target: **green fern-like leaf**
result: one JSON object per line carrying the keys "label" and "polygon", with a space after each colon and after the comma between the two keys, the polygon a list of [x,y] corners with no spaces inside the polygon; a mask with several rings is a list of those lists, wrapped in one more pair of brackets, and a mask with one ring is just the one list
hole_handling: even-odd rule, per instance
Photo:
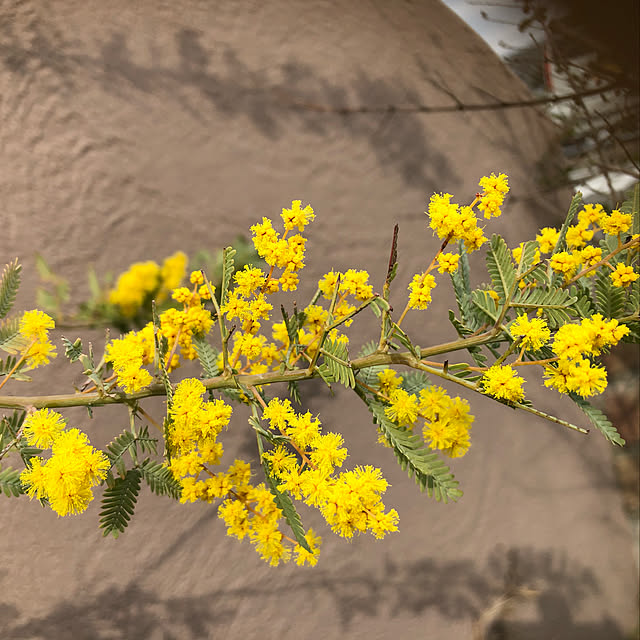
{"label": "green fern-like leaf", "polygon": [[569,320],[573,305],[578,300],[570,292],[560,288],[552,287],[548,289],[540,288],[527,289],[517,293],[512,301],[510,306],[516,309],[521,309],[527,312],[534,312],[541,308],[546,317],[549,325],[553,328],[557,327]]}
{"label": "green fern-like leaf", "polygon": [[476,321],[471,298],[470,273],[470,268],[468,256],[462,242],[459,243],[459,256],[458,269],[454,272],[450,274],[462,322],[466,325],[472,327],[472,331],[477,330],[481,323]]}
{"label": "green fern-like leaf", "polygon": [[134,511],[140,489],[142,473],[141,469],[129,469],[124,477],[116,477],[112,487],[105,490],[102,500],[102,508],[100,514],[100,526],[103,530],[104,537],[110,534],[116,538],[123,533],[129,522]]}
{"label": "green fern-like leaf", "polygon": [[8,497],[17,497],[25,492],[20,479],[20,470],[15,470],[10,467],[0,471],[0,490]]}
{"label": "green fern-like leaf", "polygon": [[9,353],[15,354],[22,350],[27,345],[27,341],[22,336],[19,332],[19,321],[16,319],[5,319],[0,326],[0,348]]}
{"label": "green fern-like leaf", "polygon": [[0,281],[0,318],[5,318],[10,311],[15,300],[20,284],[20,279],[21,265],[19,265],[17,259],[5,266]]}
{"label": "green fern-like leaf", "polygon": [[421,352],[418,346],[413,344],[408,335],[395,323],[393,323],[393,337],[397,338],[399,342],[409,350],[418,360],[421,356]]}
{"label": "green fern-like leaf", "polygon": [[576,298],[576,301],[572,307],[579,318],[587,318],[593,315],[595,306],[589,290],[580,283],[573,284],[569,291],[570,296]]}
{"label": "green fern-like leaf", "polygon": [[343,342],[327,340],[322,350],[324,361],[318,370],[322,378],[328,381],[336,381],[349,388],[355,387],[355,377],[350,364],[347,345]]}
{"label": "green fern-like leaf", "polygon": [[147,459],[138,467],[144,479],[154,494],[160,495],[167,495],[177,500],[180,498],[182,490],[179,482],[173,475],[170,469],[164,464],[160,462]]}
{"label": "green fern-like leaf", "polygon": [[624,315],[625,301],[625,292],[623,288],[614,286],[607,272],[602,271],[596,276],[595,289],[595,302],[596,310],[606,318],[618,318]]}
{"label": "green fern-like leaf", "polygon": [[431,452],[425,448],[422,439],[408,431],[397,426],[386,417],[384,407],[381,403],[370,399],[367,403],[374,416],[374,421],[393,448],[401,468],[408,471],[409,477],[413,477],[422,491],[426,489],[429,496],[446,503],[450,500],[455,501],[462,495],[462,491],[458,488],[459,483],[455,479],[444,462],[439,457],[437,453]]}
{"label": "green fern-like leaf", "polygon": [[592,423],[603,435],[610,443],[620,446],[625,446],[625,441],[620,435],[617,430],[603,413],[581,397],[574,393],[569,394],[571,398],[589,418]]}
{"label": "green fern-like leaf", "polygon": [[582,205],[582,192],[576,192],[572,199],[564,222],[559,234],[559,236],[555,246],[552,252],[552,256],[562,251],[566,250],[566,235],[568,230],[572,223],[575,216]]}
{"label": "green fern-like leaf", "polygon": [[307,551],[312,552],[305,537],[305,532],[299,515],[289,494],[285,491],[279,491],[277,479],[273,476],[269,462],[266,460],[262,459],[262,464],[269,489],[273,495],[276,503],[281,510],[295,537],[299,545]]}
{"label": "green fern-like leaf", "polygon": [[[467,327],[455,317],[453,311],[449,310],[449,319],[452,324],[458,333],[459,336],[463,338],[473,333],[473,331]],[[487,361],[487,358],[480,347],[474,346],[467,349],[477,365],[480,367],[484,367]]]}
{"label": "green fern-like leaf", "polygon": [[83,355],[82,346],[82,342],[80,338],[76,339],[75,343],[71,343],[67,338],[63,336],[62,338],[63,344],[65,348],[65,354],[68,359],[72,362],[77,361]]}
{"label": "green fern-like leaf", "polygon": [[250,426],[262,437],[275,446],[290,443],[290,439],[288,436],[277,433],[264,428],[258,418],[254,416],[250,416],[248,419]]}
{"label": "green fern-like leaf", "polygon": [[472,292],[471,297],[474,306],[481,314],[485,322],[497,322],[500,316],[500,312],[496,301],[490,296],[488,291],[479,289]]}
{"label": "green fern-like leaf", "polygon": [[302,403],[299,388],[297,381],[288,381],[288,394],[292,401],[298,405],[298,406],[302,406]]}
{"label": "green fern-like leaf", "polygon": [[192,338],[192,343],[204,372],[205,376],[209,378],[216,377],[221,373],[217,363],[218,359],[218,352],[211,346],[203,335],[197,335]]}
{"label": "green fern-like leaf", "polygon": [[223,306],[227,301],[229,287],[234,271],[234,257],[237,251],[232,247],[226,247],[223,251],[222,280],[221,281],[220,306]]}
{"label": "green fern-like leaf", "polygon": [[492,287],[498,294],[501,301],[505,301],[512,290],[516,279],[516,270],[512,262],[511,253],[502,237],[496,234],[492,236],[489,250],[487,251],[486,260],[487,269],[491,279]]}
{"label": "green fern-like leaf", "polygon": [[410,394],[418,395],[422,389],[428,388],[431,384],[427,375],[421,371],[410,371],[403,375],[403,380],[401,384],[401,387]]}
{"label": "green fern-like leaf", "polygon": [[[379,382],[378,373],[383,371],[387,367],[381,366],[374,366],[360,369],[355,373],[358,380],[371,387],[375,387]],[[377,350],[378,345],[375,341],[370,341],[361,348],[358,354],[359,358],[365,357],[372,354]]]}
{"label": "green fern-like leaf", "polygon": [[139,434],[135,434],[129,431],[125,431],[119,435],[107,445],[105,453],[109,460],[112,468],[114,466],[120,475],[124,476],[126,472],[124,460],[125,453],[129,452],[132,460],[136,459],[138,445],[142,452],[156,453],[157,440],[148,435],[148,431],[145,427]]}

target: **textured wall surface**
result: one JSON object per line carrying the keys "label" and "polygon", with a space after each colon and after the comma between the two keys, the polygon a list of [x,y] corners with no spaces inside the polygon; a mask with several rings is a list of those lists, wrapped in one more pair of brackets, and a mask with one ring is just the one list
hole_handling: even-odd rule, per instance
{"label": "textured wall surface", "polygon": [[[393,223],[400,223],[400,263],[395,300],[401,306],[404,283],[427,264],[437,247],[422,212],[432,191],[451,192],[462,202],[473,198],[479,177],[493,170],[509,173],[513,193],[498,228],[512,244],[528,238],[538,225],[559,219],[569,200],[542,192],[536,180],[537,164],[548,150],[553,130],[535,110],[342,115],[298,106],[425,105],[432,107],[527,98],[527,93],[477,36],[436,0],[417,2],[294,0],[219,2],[188,0],[166,2],[6,0],[0,4],[0,200],[2,204],[0,246],[7,261],[18,254],[25,267],[20,304],[33,307],[34,254],[39,251],[57,271],[78,283],[75,300],[86,294],[86,266],[118,272],[137,259],[161,259],[178,248],[190,253],[226,245],[263,215],[275,216],[296,197],[312,204],[318,216],[310,232],[305,287],[296,295],[304,302],[315,287],[311,283],[330,268],[368,268],[378,288],[384,277]],[[325,533],[320,565],[314,569],[264,567],[247,545],[227,539],[212,507],[180,504],[143,494],[133,524],[119,540],[103,539],[97,527],[98,500],[83,517],[62,519],[26,500],[2,500],[0,567],[0,636],[4,638],[324,638],[469,638],[473,622],[515,582],[538,591],[538,596],[514,604],[502,628],[506,638],[616,638],[635,621],[636,582],[631,555],[632,542],[616,490],[608,446],[597,433],[585,438],[479,398],[472,399],[476,421],[470,455],[452,465],[466,492],[458,504],[441,505],[423,496],[396,466],[390,451],[375,446],[376,433],[365,407],[339,390],[333,400],[319,384],[306,396],[326,427],[344,431],[352,465],[366,461],[380,466],[391,483],[386,502],[399,510],[401,531],[382,542],[362,538],[349,543]],[[454,335],[442,320],[452,300],[444,284],[435,291],[433,312],[410,315],[407,324],[423,347]],[[101,446],[127,425],[126,413],[117,407],[97,411],[93,420],[79,410],[66,413]],[[60,362],[36,374],[38,389],[69,390],[71,374]],[[243,411],[239,411],[225,448],[255,458]],[[559,397],[547,396],[543,406],[577,422],[583,419]],[[316,514],[303,512],[306,524],[320,525]],[[148,411],[161,416],[162,402],[148,403]],[[99,349],[104,336],[84,333]],[[528,394],[541,395],[532,382]]]}

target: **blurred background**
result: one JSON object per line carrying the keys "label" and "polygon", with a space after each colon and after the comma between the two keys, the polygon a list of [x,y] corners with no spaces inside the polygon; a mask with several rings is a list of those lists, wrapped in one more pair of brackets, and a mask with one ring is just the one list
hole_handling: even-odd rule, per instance
{"label": "blurred background", "polygon": [[[189,255],[225,247],[263,216],[274,217],[295,198],[312,204],[316,212],[298,299],[306,302],[328,269],[368,268],[376,290],[383,286],[393,225],[400,224],[397,305],[412,274],[424,269],[437,249],[423,213],[432,192],[449,192],[459,201],[473,199],[479,178],[493,171],[509,174],[511,189],[503,217],[486,230],[503,234],[511,247],[564,218],[574,188],[584,191],[585,199],[614,207],[638,178],[638,3],[532,2],[492,4],[433,0],[352,2],[291,0],[219,2],[7,0],[0,4],[0,190],[3,206],[2,252],[7,261],[18,255],[25,269],[17,309],[33,308],[39,282],[36,255],[71,283],[69,306],[88,298],[87,265],[100,276],[123,271],[135,260],[161,260],[179,248]],[[103,539],[98,527],[98,499],[82,517],[61,519],[27,500],[2,500],[0,636],[4,638],[381,638],[637,638],[637,560],[638,350],[630,349],[610,362],[614,379],[603,405],[629,444],[618,456],[597,432],[583,437],[480,398],[469,398],[476,418],[469,455],[451,465],[466,494],[457,504],[442,505],[424,496],[396,465],[391,452],[376,445],[376,431],[365,408],[341,389],[332,398],[321,384],[302,389],[303,400],[327,428],[344,432],[351,466],[365,462],[379,466],[392,485],[385,500],[400,513],[400,532],[380,542],[360,538],[350,543],[324,532],[323,552],[316,569],[266,568],[248,545],[226,538],[214,509],[142,494],[133,523],[119,540]],[[453,338],[442,318],[455,302],[443,285],[428,312],[407,317],[407,329],[424,346]],[[80,410],[64,412],[70,423],[84,427],[96,446],[103,446],[127,425],[127,413],[115,406],[88,415]],[[61,359],[36,374],[28,393],[69,392],[75,373]],[[241,408],[225,440],[226,455],[258,459]],[[531,379],[526,392],[546,410],[583,425],[576,409]],[[101,329],[77,329],[76,334],[101,351],[105,338]],[[376,330],[373,316],[361,323],[365,343]],[[302,511],[305,524],[322,529],[315,513]],[[161,400],[144,405],[149,414],[162,416]]]}

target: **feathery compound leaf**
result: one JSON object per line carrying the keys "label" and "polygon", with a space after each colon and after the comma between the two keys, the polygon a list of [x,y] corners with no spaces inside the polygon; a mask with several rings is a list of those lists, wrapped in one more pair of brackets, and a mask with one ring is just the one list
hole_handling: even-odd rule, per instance
{"label": "feathery compound leaf", "polygon": [[566,218],[560,231],[558,239],[552,252],[552,256],[559,252],[566,250],[566,234],[575,216],[582,205],[582,193],[578,191],[572,198]]}
{"label": "feathery compound leaf", "polygon": [[277,480],[272,476],[270,464],[267,460],[262,459],[262,464],[267,482],[268,486],[292,531],[299,545],[311,554],[311,550],[305,538],[305,532],[299,515],[296,510],[292,500],[287,492],[282,492],[278,489]]}
{"label": "feathery compound leaf", "polygon": [[140,469],[129,469],[124,477],[116,477],[112,487],[105,489],[102,501],[102,509],[100,513],[100,528],[104,529],[103,536],[111,534],[116,538],[125,530],[134,511],[140,489],[142,473]]}
{"label": "feathery compound leaf", "polygon": [[217,363],[219,353],[209,344],[204,335],[195,335],[192,339],[192,343],[204,372],[205,376],[210,378],[218,376],[220,373]]}
{"label": "feathery compound leaf", "polygon": [[[463,338],[473,333],[473,332],[456,318],[453,311],[449,310],[449,319],[456,330],[459,336]],[[467,347],[467,350],[479,367],[484,367],[487,361],[487,357],[479,346]]]}
{"label": "feathery compound leaf", "polygon": [[630,231],[633,235],[640,233],[640,182],[637,182],[633,188],[627,192],[627,200],[620,206],[619,210],[625,213],[632,215],[632,226]]}
{"label": "feathery compound leaf", "polygon": [[15,470],[10,467],[0,471],[0,490],[8,497],[17,497],[25,492],[24,491],[20,478],[20,470]]}
{"label": "feathery compound leaf", "polygon": [[502,302],[507,299],[514,285],[516,277],[516,270],[512,262],[511,253],[502,237],[494,233],[491,240],[490,249],[487,251],[486,260],[487,269],[492,281],[492,287],[498,294]]}
{"label": "feathery compound leaf", "polygon": [[473,327],[474,332],[483,322],[476,317],[471,299],[470,270],[468,256],[461,240],[459,246],[459,256],[458,268],[450,275],[456,299],[463,323]]}
{"label": "feathery compound leaf", "polygon": [[5,266],[0,281],[0,318],[5,318],[10,311],[12,307],[20,285],[20,279],[21,265],[19,265],[17,259]]}
{"label": "feathery compound leaf", "polygon": [[237,251],[232,247],[226,247],[223,251],[222,280],[221,281],[220,306],[223,306],[227,301],[229,287],[234,271],[234,257]]}
{"label": "feathery compound leaf", "polygon": [[595,305],[598,312],[602,314],[605,318],[618,318],[624,315],[625,297],[625,292],[623,287],[614,287],[608,273],[602,270],[596,277],[595,288]]}
{"label": "feathery compound leaf", "polygon": [[82,347],[82,342],[80,338],[77,338],[75,342],[71,343],[66,337],[62,336],[62,340],[65,348],[65,354],[67,358],[69,358],[70,362],[74,362],[78,360],[83,354]]}
{"label": "feathery compound leaf", "polygon": [[428,388],[431,384],[427,375],[421,371],[410,371],[402,376],[403,380],[401,384],[401,387],[410,394],[418,395],[422,389]]}
{"label": "feathery compound leaf", "polygon": [[528,289],[518,292],[511,303],[510,306],[516,309],[522,309],[526,312],[535,312],[541,308],[548,321],[549,325],[553,328],[557,327],[566,322],[570,319],[570,313],[577,298],[571,295],[569,291],[551,286],[549,289],[539,288]]}
{"label": "feathery compound leaf", "polygon": [[409,350],[416,358],[420,359],[421,355],[421,351],[420,348],[412,343],[408,335],[395,323],[393,323],[393,332],[392,336],[397,338],[399,342]]}
{"label": "feathery compound leaf", "polygon": [[620,446],[624,446],[625,442],[616,429],[603,413],[581,397],[574,393],[568,394],[572,399],[589,418],[592,423],[604,436],[610,443]]}
{"label": "feathery compound leaf", "polygon": [[16,319],[6,319],[0,327],[0,348],[8,352],[14,354],[23,349],[27,345],[27,341],[23,338],[19,332],[19,321]]}
{"label": "feathery compound leaf", "polygon": [[473,304],[477,310],[481,312],[485,321],[489,321],[494,323],[498,321],[500,314],[497,303],[490,295],[488,291],[479,289],[472,292],[471,297]]}
{"label": "feathery compound leaf", "polygon": [[177,500],[180,498],[182,490],[180,483],[173,475],[168,467],[163,463],[151,460],[145,460],[138,468],[152,492],[158,495],[167,495]]}
{"label": "feathery compound leaf", "polygon": [[355,377],[349,361],[348,349],[346,343],[337,341],[327,340],[321,351],[324,357],[324,362],[318,369],[322,378],[329,381],[337,381],[349,388],[355,388]]}
{"label": "feathery compound leaf", "polygon": [[[384,371],[386,367],[382,366],[373,366],[357,370],[356,375],[357,379],[367,386],[374,387],[379,383],[378,373]],[[372,354],[377,350],[378,344],[374,341],[370,341],[361,348],[358,354],[358,359]]]}
{"label": "feathery compound leaf", "polygon": [[587,318],[593,315],[594,311],[594,304],[589,290],[580,283],[573,284],[569,291],[571,297],[576,297],[576,302],[574,303],[573,308],[579,318]]}
{"label": "feathery compound leaf", "polygon": [[387,418],[382,404],[374,400],[368,400],[367,403],[374,416],[374,422],[378,424],[381,431],[393,448],[397,459],[402,469],[406,469],[410,477],[414,477],[422,492],[426,489],[429,496],[446,503],[450,500],[456,501],[462,494],[455,479],[444,462],[440,459],[437,453],[431,452],[425,448],[422,439],[408,431],[397,426]]}
{"label": "feathery compound leaf", "polygon": [[133,459],[135,459],[138,445],[143,452],[155,452],[157,443],[156,439],[149,436],[146,426],[137,436],[129,431],[125,431],[119,435],[107,445],[105,453],[109,460],[112,467],[115,467],[119,474],[125,476],[124,454],[128,451]]}

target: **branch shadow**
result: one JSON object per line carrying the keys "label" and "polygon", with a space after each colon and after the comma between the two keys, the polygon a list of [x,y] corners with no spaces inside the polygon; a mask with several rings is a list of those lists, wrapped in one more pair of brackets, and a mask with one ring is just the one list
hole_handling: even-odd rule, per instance
{"label": "branch shadow", "polygon": [[[89,53],[89,45],[68,39],[61,31],[39,17],[32,18],[26,28],[19,32],[10,18],[0,19],[0,62],[9,73],[33,78],[43,71],[59,80],[59,90],[77,94],[97,82],[105,93],[131,101],[150,95],[166,104],[176,103],[204,124],[211,118],[246,119],[261,136],[274,141],[295,126],[317,137],[338,136],[367,143],[378,165],[384,170],[394,170],[408,186],[441,182],[454,176],[454,170],[444,154],[428,143],[423,116],[411,113],[346,114],[338,111],[350,104],[382,106],[419,103],[418,92],[399,81],[380,78],[355,67],[356,79],[347,87],[321,76],[318,69],[294,59],[263,71],[252,69],[240,59],[239,52],[227,46],[211,51],[203,43],[204,32],[189,28],[178,28],[173,37],[177,64],[168,64],[169,51],[154,44],[150,33],[145,44],[150,64],[137,62],[131,49],[131,36],[122,32],[112,32]],[[313,104],[338,110],[314,109]],[[203,109],[203,99],[211,107]]]}
{"label": "branch shadow", "polygon": [[[196,596],[164,598],[132,581],[100,590],[93,588],[83,589],[51,611],[22,622],[15,622],[15,615],[5,618],[4,638],[57,639],[71,637],[78,640],[117,638],[145,638],[161,632],[163,638],[186,639],[208,637],[223,624],[231,622],[248,605],[259,617],[261,609],[277,610],[280,603],[302,593],[308,602],[319,603],[347,632],[367,618],[391,619],[418,616],[429,610],[456,621],[466,619],[473,623],[497,599],[525,585],[536,593],[537,617],[533,622],[508,624],[502,619],[493,620],[485,637],[496,638],[519,637],[547,637],[551,631],[566,639],[596,640],[605,637],[613,640],[624,635],[610,618],[594,624],[576,623],[575,610],[588,598],[599,593],[598,583],[592,571],[552,551],[496,547],[483,567],[466,560],[450,561],[424,557],[408,564],[399,564],[388,556],[374,566],[345,571],[339,575],[320,569],[297,573],[293,571],[274,589],[273,581],[259,580],[238,588],[215,588]],[[509,628],[518,628],[520,635],[504,635]],[[162,563],[155,562],[151,570],[161,568]],[[184,535],[179,544],[186,543]]]}

